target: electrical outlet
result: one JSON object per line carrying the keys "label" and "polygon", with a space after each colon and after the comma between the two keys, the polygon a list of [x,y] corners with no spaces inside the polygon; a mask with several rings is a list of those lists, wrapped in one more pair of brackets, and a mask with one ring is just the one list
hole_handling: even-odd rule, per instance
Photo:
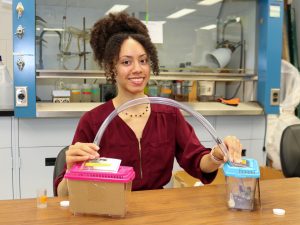
{"label": "electrical outlet", "polygon": [[274,106],[278,106],[280,103],[280,89],[274,88],[272,90],[271,88],[270,99],[270,105]]}
{"label": "electrical outlet", "polygon": [[16,107],[24,107],[28,106],[28,94],[27,87],[25,86],[17,86],[19,87],[15,87],[15,93],[16,103]]}

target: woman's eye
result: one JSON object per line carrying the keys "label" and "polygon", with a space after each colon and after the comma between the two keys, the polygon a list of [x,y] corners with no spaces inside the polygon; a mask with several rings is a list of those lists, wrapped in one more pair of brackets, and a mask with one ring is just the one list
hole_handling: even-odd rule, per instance
{"label": "woman's eye", "polygon": [[146,59],[142,59],[140,60],[141,64],[145,65],[148,64],[148,60]]}
{"label": "woman's eye", "polygon": [[121,64],[126,65],[130,65],[132,63],[128,60],[123,60],[121,63]]}

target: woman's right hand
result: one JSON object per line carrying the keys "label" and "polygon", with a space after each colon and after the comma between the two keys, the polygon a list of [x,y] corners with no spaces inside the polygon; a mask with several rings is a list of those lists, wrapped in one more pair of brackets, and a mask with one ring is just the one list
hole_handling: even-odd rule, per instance
{"label": "woman's right hand", "polygon": [[70,145],[68,150],[66,152],[66,159],[67,169],[70,169],[74,163],[79,162],[85,161],[91,159],[99,158],[99,156],[100,156],[98,152],[99,148],[96,144],[92,143],[85,143],[77,142],[73,145]]}

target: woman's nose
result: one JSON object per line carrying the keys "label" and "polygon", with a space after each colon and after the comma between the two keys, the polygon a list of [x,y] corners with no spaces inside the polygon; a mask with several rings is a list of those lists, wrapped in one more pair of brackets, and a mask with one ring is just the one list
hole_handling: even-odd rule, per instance
{"label": "woman's nose", "polygon": [[139,61],[135,61],[133,65],[133,72],[141,72],[142,70],[142,68]]}

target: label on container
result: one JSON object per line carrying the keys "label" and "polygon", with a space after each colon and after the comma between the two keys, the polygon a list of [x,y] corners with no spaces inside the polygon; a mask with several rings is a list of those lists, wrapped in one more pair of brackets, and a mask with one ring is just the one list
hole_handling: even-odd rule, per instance
{"label": "label on container", "polygon": [[163,88],[162,86],[161,91],[161,93],[166,94],[171,94],[172,90],[169,88]]}
{"label": "label on container", "polygon": [[110,158],[100,157],[100,158],[87,161],[84,165],[86,169],[92,169],[90,168],[97,170],[113,172],[118,172],[121,162],[121,160],[120,159]]}
{"label": "label on container", "polygon": [[76,89],[72,90],[71,89],[71,94],[79,95],[80,94],[80,90],[79,89],[75,90]]}

